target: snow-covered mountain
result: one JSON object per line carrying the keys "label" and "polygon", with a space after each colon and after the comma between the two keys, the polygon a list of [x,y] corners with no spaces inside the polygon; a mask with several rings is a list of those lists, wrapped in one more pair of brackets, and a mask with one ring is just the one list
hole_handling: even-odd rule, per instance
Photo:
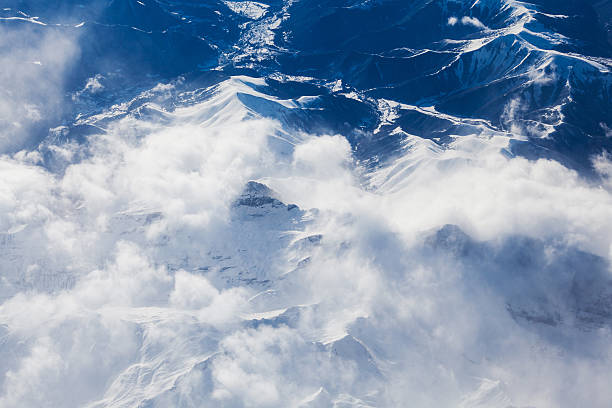
{"label": "snow-covered mountain", "polygon": [[0,407],[535,407],[610,406],[612,355],[612,56],[610,1],[416,0],[254,1],[97,0],[73,1],[5,0],[0,11],[0,338]]}

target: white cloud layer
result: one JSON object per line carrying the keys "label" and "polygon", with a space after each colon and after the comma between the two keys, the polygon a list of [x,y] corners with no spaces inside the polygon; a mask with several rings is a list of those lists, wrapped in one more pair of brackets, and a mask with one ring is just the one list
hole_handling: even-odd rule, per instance
{"label": "white cloud layer", "polygon": [[[458,136],[448,149],[418,149],[426,141],[414,137],[397,160],[370,174],[353,163],[349,142],[342,136],[288,135],[276,121],[250,117],[236,97],[236,91],[257,93],[235,78],[221,85],[209,100],[165,114],[164,122],[129,116],[112,122],[104,134],[90,137],[85,156],[69,145],[68,165],[61,174],[40,168],[35,151],[0,156],[0,296],[0,406],[40,407],[295,406],[404,406],[407,400],[418,407],[463,406],[605,407],[612,397],[607,379],[611,368],[610,321],[596,310],[605,311],[612,253],[612,191],[610,184],[592,185],[555,161],[511,158],[502,153],[509,139],[498,135]],[[277,192],[275,198],[301,208],[287,207],[269,197],[261,207],[234,204],[249,180],[259,180]],[[595,163],[602,175],[610,176],[610,159],[601,155]]]}

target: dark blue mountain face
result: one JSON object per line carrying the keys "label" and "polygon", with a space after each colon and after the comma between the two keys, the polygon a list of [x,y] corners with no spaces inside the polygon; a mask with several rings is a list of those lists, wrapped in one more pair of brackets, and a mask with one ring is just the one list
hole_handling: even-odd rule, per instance
{"label": "dark blue mountain face", "polygon": [[[545,141],[538,137],[538,129],[525,131],[530,138],[529,146],[515,145],[515,152],[532,157],[551,156],[577,168],[589,170],[589,156],[610,148],[602,122],[609,126],[611,107],[609,66],[601,70],[577,56],[609,57],[611,49],[595,14],[588,4],[534,4],[529,6],[534,12],[523,16],[500,2],[484,2],[472,7],[472,2],[384,2],[367,6],[361,4],[337,6],[297,3],[290,18],[280,25],[286,39],[278,45],[293,51],[280,57],[280,69],[294,75],[311,75],[319,78],[344,80],[346,85],[372,97],[389,99],[415,105],[434,105],[438,111],[461,117],[483,118],[499,129],[509,129],[503,118],[504,110],[511,99],[520,99],[524,111],[516,121],[547,125],[559,122],[559,116],[550,113],[560,106],[565,119]],[[449,134],[448,126],[436,119],[424,119],[436,134]],[[467,15],[478,20],[480,24],[449,24],[448,19],[455,15]],[[537,66],[550,80],[543,82],[533,81],[528,74]],[[465,43],[481,39],[486,42],[470,52],[465,52]],[[562,18],[546,15],[551,12],[569,16]],[[411,112],[405,122],[415,122]],[[559,35],[572,40],[554,40]]]}
{"label": "dark blue mountain face", "polygon": [[[442,118],[400,108],[394,123],[380,125],[375,101],[382,98],[414,106],[432,106],[441,113],[458,117],[487,120],[491,127],[502,132],[518,126],[529,141],[512,143],[513,153],[531,158],[551,157],[588,175],[591,171],[590,157],[612,148],[606,129],[612,128],[610,66],[612,47],[607,40],[605,13],[588,2],[533,2],[516,8],[500,1],[426,1],[266,2],[256,6],[255,17],[233,10],[221,1],[194,2],[150,1],[146,2],[130,1],[91,1],[86,3],[10,2],[2,13],[7,17],[26,14],[47,22],[46,26],[30,24],[33,36],[55,29],[78,40],[80,54],[70,63],[65,90],[72,93],[83,87],[87,79],[102,73],[109,99],[127,87],[146,86],[160,80],[170,80],[182,75],[199,76],[215,68],[217,73],[229,75],[240,73],[271,78],[276,74],[305,77],[300,80],[270,81],[267,92],[277,96],[318,95],[321,112],[313,115],[312,111],[292,112],[291,124],[309,132],[340,132],[348,135],[360,159],[371,160],[375,149],[378,162],[392,156],[401,142],[389,134],[397,125],[424,138],[444,138],[463,131]],[[511,118],[504,114],[513,100],[522,106]],[[320,87],[327,82],[342,80],[340,88]],[[24,21],[3,20],[9,30]],[[373,140],[362,138],[362,132],[371,133],[378,128]],[[358,100],[342,96],[351,90],[359,96]]]}

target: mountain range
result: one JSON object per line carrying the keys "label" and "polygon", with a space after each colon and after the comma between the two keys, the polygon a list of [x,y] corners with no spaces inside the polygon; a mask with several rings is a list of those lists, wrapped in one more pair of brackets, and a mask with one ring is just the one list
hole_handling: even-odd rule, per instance
{"label": "mountain range", "polygon": [[544,407],[609,406],[612,344],[612,1],[529,0],[268,0],[255,1],[187,0],[5,0],[0,11],[0,286],[0,407]]}

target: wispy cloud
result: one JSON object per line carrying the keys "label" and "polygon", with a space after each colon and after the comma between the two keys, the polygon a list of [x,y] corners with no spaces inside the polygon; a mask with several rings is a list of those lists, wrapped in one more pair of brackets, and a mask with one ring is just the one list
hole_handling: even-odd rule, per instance
{"label": "wispy cloud", "polygon": [[3,85],[0,91],[0,152],[13,152],[46,135],[45,131],[57,120],[63,109],[64,83],[66,71],[77,57],[79,50],[76,39],[51,27],[16,23],[0,25],[0,63],[3,67],[0,73],[0,81]]}
{"label": "wispy cloud", "polygon": [[454,16],[448,17],[447,24],[450,26],[455,26],[459,24],[467,26],[471,26],[482,29],[488,29],[478,18],[470,16],[464,16],[460,18]]}

